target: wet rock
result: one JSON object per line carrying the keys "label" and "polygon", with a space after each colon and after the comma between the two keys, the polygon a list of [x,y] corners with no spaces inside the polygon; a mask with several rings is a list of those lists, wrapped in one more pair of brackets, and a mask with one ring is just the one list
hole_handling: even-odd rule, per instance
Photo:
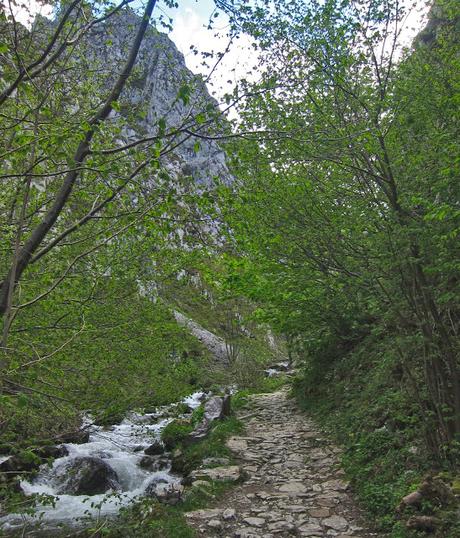
{"label": "wet rock", "polygon": [[153,477],[147,486],[144,492],[144,495],[150,497],[156,497],[157,495],[157,490],[160,485],[169,483],[167,479],[163,477],[160,477],[156,476],[158,477]]}
{"label": "wet rock", "polygon": [[150,456],[159,455],[163,454],[165,452],[165,448],[163,444],[159,441],[155,441],[155,442],[145,449],[144,452],[145,454]]}
{"label": "wet rock", "polygon": [[92,454],[94,456],[103,459],[110,459],[113,457],[111,453],[110,452],[101,450],[102,451],[98,451]]}
{"label": "wet rock", "polygon": [[88,457],[78,457],[62,464],[55,469],[55,478],[59,480],[63,480],[57,491],[58,494],[83,495],[90,495],[101,494],[111,490],[117,491],[120,487],[117,474],[107,462],[99,458],[87,456]]}
{"label": "wet rock", "polygon": [[144,469],[154,472],[165,470],[169,466],[169,462],[168,458],[160,456],[161,457],[155,456],[151,456],[145,455],[147,456],[143,456],[139,463],[139,466]]}
{"label": "wet rock", "polygon": [[268,367],[268,370],[273,370],[279,372],[285,372],[289,371],[289,363],[287,362],[279,362],[274,364]]}
{"label": "wet rock", "polygon": [[69,432],[61,435],[57,438],[59,443],[80,444],[87,443],[89,440],[90,434],[88,430],[78,430],[73,432]]}
{"label": "wet rock", "polygon": [[0,472],[5,474],[8,478],[12,478],[20,474],[28,473],[34,470],[38,469],[41,463],[41,459],[36,456],[32,453],[26,455],[14,455],[10,457],[4,461],[0,464]]}
{"label": "wet rock", "polygon": [[63,445],[54,446],[53,444],[49,446],[45,446],[39,448],[34,451],[40,458],[47,459],[56,459],[62,457],[67,456],[69,453],[68,449]]}
{"label": "wet rock", "polygon": [[155,493],[156,498],[160,503],[170,505],[176,505],[182,500],[184,491],[184,486],[180,484],[176,483],[168,484],[161,484],[157,486]]}
{"label": "wet rock", "polygon": [[59,458],[68,455],[68,449],[64,446],[59,446],[49,445],[11,456],[0,464],[0,473],[5,473],[5,476],[8,480],[22,474],[29,473],[38,469],[40,465],[51,459]]}

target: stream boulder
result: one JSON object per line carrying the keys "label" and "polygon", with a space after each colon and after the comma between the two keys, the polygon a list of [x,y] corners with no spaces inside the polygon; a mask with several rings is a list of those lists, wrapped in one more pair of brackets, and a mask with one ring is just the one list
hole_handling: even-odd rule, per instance
{"label": "stream boulder", "polygon": [[35,453],[41,458],[46,459],[55,459],[63,457],[68,455],[69,451],[65,445],[57,445],[59,446],[51,445],[47,445],[36,449]]}
{"label": "stream boulder", "polygon": [[83,444],[89,442],[90,434],[89,429],[83,429],[61,434],[55,441],[59,443],[78,444]]}
{"label": "stream boulder", "polygon": [[165,446],[160,441],[156,440],[151,444],[151,445],[144,450],[144,454],[151,456],[160,455],[164,453],[165,451]]}
{"label": "stream boulder", "polygon": [[216,396],[211,398],[205,403],[203,419],[196,427],[184,440],[184,445],[192,445],[204,439],[208,433],[213,422],[217,420],[221,420],[230,415],[231,409],[231,395],[226,395],[222,397]]}
{"label": "stream boulder", "polygon": [[170,483],[166,484],[160,484],[156,489],[155,494],[158,501],[163,504],[172,505],[176,505],[182,500],[184,492],[184,486],[178,483]]}
{"label": "stream boulder", "polygon": [[0,464],[0,473],[5,473],[6,478],[11,479],[19,475],[37,470],[43,463],[51,459],[59,458],[67,455],[69,450],[64,446],[54,446],[50,445],[17,454],[11,456]]}
{"label": "stream boulder", "polygon": [[100,458],[89,456],[78,457],[69,461],[64,462],[55,469],[55,478],[61,483],[57,492],[59,494],[82,495],[90,495],[101,494],[111,490],[118,491],[120,488],[118,477],[115,471],[107,462]]}
{"label": "stream boulder", "polygon": [[222,397],[216,396],[211,398],[205,403],[204,410],[204,419],[209,422],[216,420],[220,420],[230,415],[230,411],[231,395],[226,395]]}
{"label": "stream boulder", "polygon": [[39,457],[32,452],[25,454],[19,454],[11,456],[0,464],[0,473],[5,473],[7,478],[12,478],[16,476],[21,474],[28,473],[37,469],[43,461]]}
{"label": "stream boulder", "polygon": [[169,459],[165,456],[153,456],[145,455],[140,459],[139,466],[143,469],[148,470],[152,472],[162,471],[168,468],[170,464]]}
{"label": "stream boulder", "polygon": [[159,476],[154,476],[148,484],[144,492],[144,495],[150,497],[156,497],[157,489],[158,489],[160,485],[168,484],[169,483],[167,479],[163,477]]}
{"label": "stream boulder", "polygon": [[162,504],[174,505],[182,500],[184,490],[184,486],[178,483],[171,483],[166,478],[159,476],[153,477],[145,490],[144,495],[150,497],[156,498]]}

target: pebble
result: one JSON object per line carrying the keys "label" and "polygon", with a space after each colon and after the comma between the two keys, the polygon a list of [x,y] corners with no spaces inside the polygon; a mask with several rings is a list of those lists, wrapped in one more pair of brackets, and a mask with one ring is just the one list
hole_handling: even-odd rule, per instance
{"label": "pebble", "polygon": [[236,511],[235,510],[231,508],[228,508],[224,510],[222,514],[222,518],[227,521],[228,520],[234,519],[236,515]]}

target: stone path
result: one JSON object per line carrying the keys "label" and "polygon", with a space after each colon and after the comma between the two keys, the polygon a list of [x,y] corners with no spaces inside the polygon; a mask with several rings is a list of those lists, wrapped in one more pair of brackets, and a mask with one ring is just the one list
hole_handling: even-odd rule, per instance
{"label": "stone path", "polygon": [[231,488],[216,508],[186,513],[188,522],[202,537],[247,538],[308,537],[366,538],[377,535],[365,530],[361,525],[360,516],[338,464],[339,449],[326,440],[311,421],[295,407],[295,403],[287,399],[284,390],[270,394],[255,395],[250,400],[250,408],[240,413],[249,417],[245,421],[247,428],[244,436],[230,438],[228,444],[247,478],[244,482]]}

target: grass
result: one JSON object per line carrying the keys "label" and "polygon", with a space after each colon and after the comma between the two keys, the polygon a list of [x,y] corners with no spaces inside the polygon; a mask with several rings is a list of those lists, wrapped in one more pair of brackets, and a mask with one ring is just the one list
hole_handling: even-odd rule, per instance
{"label": "grass", "polygon": [[285,386],[289,383],[289,377],[282,375],[274,377],[265,377],[260,380],[255,387],[247,388],[240,391],[232,397],[232,408],[235,412],[250,405],[248,397],[255,394],[275,392]]}
{"label": "grass", "polygon": [[175,506],[162,505],[155,500],[146,498],[133,506],[123,511],[116,525],[102,529],[98,531],[96,527],[87,531],[84,537],[131,538],[196,538],[196,531],[189,527],[186,522],[185,513],[195,510],[205,508],[214,503],[233,485],[227,482],[210,482],[206,490],[195,488],[188,493],[184,502]]}

